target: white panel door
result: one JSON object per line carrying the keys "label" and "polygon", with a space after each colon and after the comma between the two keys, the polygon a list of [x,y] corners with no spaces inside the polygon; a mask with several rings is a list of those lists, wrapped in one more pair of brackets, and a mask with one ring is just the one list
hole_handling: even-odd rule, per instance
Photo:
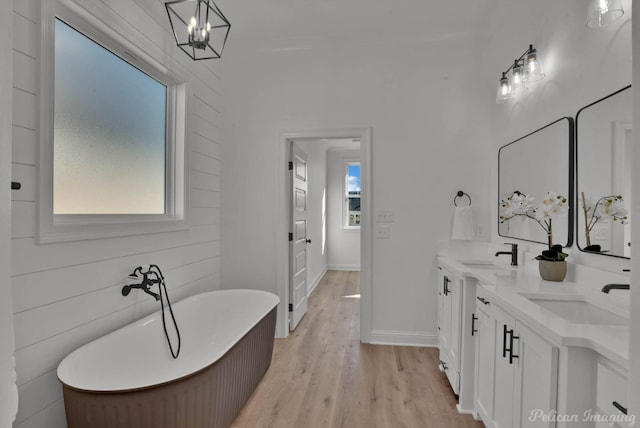
{"label": "white panel door", "polygon": [[291,222],[290,229],[290,275],[289,279],[290,289],[290,330],[294,330],[307,310],[307,284],[308,280],[307,257],[307,244],[311,242],[307,235],[307,220],[308,212],[307,208],[308,194],[308,172],[306,155],[297,145],[291,144],[291,155],[292,175],[291,173],[292,186]]}

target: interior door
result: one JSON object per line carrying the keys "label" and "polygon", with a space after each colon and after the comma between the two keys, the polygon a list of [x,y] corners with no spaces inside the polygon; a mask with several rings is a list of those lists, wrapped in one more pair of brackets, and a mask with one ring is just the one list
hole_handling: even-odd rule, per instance
{"label": "interior door", "polygon": [[291,168],[292,194],[289,257],[290,274],[289,278],[290,290],[290,330],[293,331],[307,311],[307,285],[308,281],[307,256],[307,244],[311,242],[307,235],[307,226],[308,172],[306,154],[292,142],[290,161]]}

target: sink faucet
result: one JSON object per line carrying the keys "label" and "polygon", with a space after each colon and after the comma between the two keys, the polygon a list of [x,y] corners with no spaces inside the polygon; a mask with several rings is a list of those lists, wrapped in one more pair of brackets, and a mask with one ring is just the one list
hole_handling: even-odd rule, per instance
{"label": "sink faucet", "polygon": [[518,255],[518,245],[514,243],[505,243],[505,245],[511,245],[511,251],[507,252],[508,251],[500,251],[495,253],[496,257],[500,255],[511,255],[511,266],[516,266],[518,265],[517,261]]}
{"label": "sink faucet", "polygon": [[631,289],[629,284],[608,284],[603,287],[601,291],[604,293],[608,294],[610,290],[615,289],[623,290],[627,290]]}

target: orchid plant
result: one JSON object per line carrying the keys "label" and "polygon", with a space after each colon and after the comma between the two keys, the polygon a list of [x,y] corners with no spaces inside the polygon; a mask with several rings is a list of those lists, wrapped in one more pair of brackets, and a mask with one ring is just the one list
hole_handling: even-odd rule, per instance
{"label": "orchid plant", "polygon": [[567,198],[555,192],[547,192],[541,203],[536,205],[534,202],[535,198],[516,191],[510,196],[504,199],[500,203],[504,213],[500,217],[500,222],[503,223],[517,216],[524,216],[533,220],[547,233],[549,251],[553,251],[558,253],[557,258],[564,260],[566,254],[561,252],[561,247],[557,245],[553,246],[553,219],[567,213]]}
{"label": "orchid plant", "polygon": [[622,224],[627,224],[629,221],[628,216],[628,212],[624,206],[624,201],[622,195],[612,195],[604,196],[594,202],[593,198],[585,196],[584,192],[581,193],[583,210],[585,219],[585,231],[586,245],[585,250],[590,251],[600,251],[600,247],[596,245],[592,247],[590,237],[590,233],[594,227],[600,220],[611,219]]}

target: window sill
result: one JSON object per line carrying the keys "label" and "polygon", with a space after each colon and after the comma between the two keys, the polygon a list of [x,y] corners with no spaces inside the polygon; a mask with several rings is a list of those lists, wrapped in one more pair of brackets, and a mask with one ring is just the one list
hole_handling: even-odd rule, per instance
{"label": "window sill", "polygon": [[38,243],[43,244],[109,238],[170,232],[189,229],[189,223],[185,220],[166,219],[160,220],[149,220],[147,215],[145,218],[137,221],[125,221],[119,222],[113,221],[109,223],[102,222],[96,223],[50,224],[46,227],[42,227],[38,235]]}

